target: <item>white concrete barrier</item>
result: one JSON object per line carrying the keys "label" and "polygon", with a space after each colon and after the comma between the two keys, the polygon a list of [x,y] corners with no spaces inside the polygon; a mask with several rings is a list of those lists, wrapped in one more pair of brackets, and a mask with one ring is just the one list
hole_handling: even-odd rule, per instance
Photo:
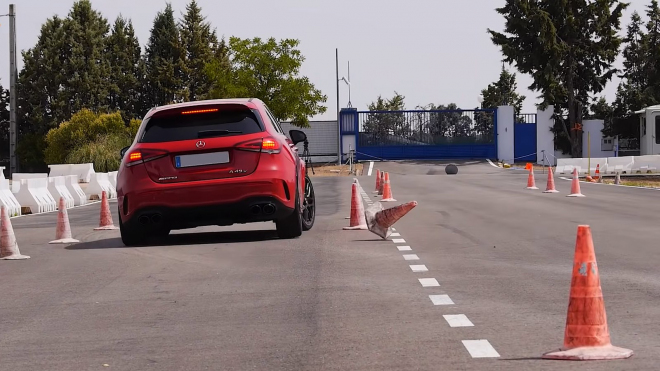
{"label": "white concrete barrier", "polygon": [[642,156],[634,156],[634,164],[632,168],[634,174],[638,171],[642,173],[649,173],[647,172],[655,173],[660,171],[660,155],[646,155]]}
{"label": "white concrete barrier", "polygon": [[83,164],[71,164],[72,168],[72,174],[78,175],[79,179],[79,182],[86,183],[90,183],[92,176],[95,172],[92,163],[87,163]]}
{"label": "white concrete barrier", "polygon": [[45,178],[49,177],[47,173],[13,173],[12,176],[12,181],[11,186],[12,188],[12,192],[16,194],[20,191],[22,183],[21,181],[26,179]]}
{"label": "white concrete barrier", "polygon": [[4,172],[4,171],[6,167],[2,166],[0,166],[0,179],[5,179]]}
{"label": "white concrete barrier", "polygon": [[4,178],[0,178],[0,204],[6,206],[7,210],[10,217],[19,216],[21,215],[21,206],[10,189],[9,180]]}
{"label": "white concrete barrier", "polygon": [[56,201],[59,209],[59,201],[60,197],[64,197],[66,208],[71,208],[75,205],[73,196],[68,190],[65,182],[66,180],[64,176],[58,176],[54,177],[48,177],[48,190]]}
{"label": "white concrete barrier", "polygon": [[72,196],[74,201],[74,206],[81,206],[87,204],[87,197],[85,193],[80,186],[78,181],[79,181],[78,175],[68,175],[64,177],[65,181],[65,185],[67,189]]}
{"label": "white concrete barrier", "polygon": [[106,192],[108,199],[112,199],[116,198],[116,191],[110,182],[109,177],[107,173],[95,173],[89,178],[91,178],[86,190],[86,194],[90,200],[93,196],[97,196],[100,199],[103,191],[107,191]]}
{"label": "white concrete barrier", "polygon": [[[16,199],[22,207],[28,207],[33,214],[53,211],[57,210],[57,204],[55,200],[48,190],[48,178],[31,178],[20,180],[20,185],[19,190],[15,195]],[[12,181],[13,184],[18,182]]]}
{"label": "white concrete barrier", "polygon": [[74,169],[72,164],[53,164],[48,166],[50,170],[49,173],[50,178],[51,177],[64,176],[73,175],[74,173],[73,171]]}
{"label": "white concrete barrier", "polygon": [[629,174],[632,172],[632,168],[634,164],[634,156],[625,156],[623,157],[608,157],[607,160],[608,167],[607,168],[607,173],[614,174],[618,172],[621,174]]}
{"label": "white concrete barrier", "polygon": [[110,182],[115,189],[116,191],[117,183],[117,176],[118,172],[116,171],[112,171],[114,172],[108,172],[108,175]]}
{"label": "white concrete barrier", "polygon": [[597,165],[600,165],[599,170],[601,174],[605,174],[608,168],[608,165],[607,158],[591,158],[590,161],[587,158],[588,165],[586,166],[590,166],[591,174],[595,174],[595,171],[597,167]]}

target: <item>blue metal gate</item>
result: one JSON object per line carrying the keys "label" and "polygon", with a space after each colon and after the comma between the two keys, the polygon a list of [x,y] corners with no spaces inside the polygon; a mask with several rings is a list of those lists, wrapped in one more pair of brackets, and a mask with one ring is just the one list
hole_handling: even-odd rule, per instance
{"label": "blue metal gate", "polygon": [[514,125],[514,152],[515,162],[536,162],[537,158],[537,135],[536,114],[524,114],[516,117]]}
{"label": "blue metal gate", "polygon": [[380,159],[385,160],[428,159],[497,159],[497,143],[495,134],[497,129],[497,109],[469,110],[440,110],[378,111],[358,111],[354,109],[343,109],[340,115],[342,137],[346,135],[354,135],[356,139],[356,160]]}

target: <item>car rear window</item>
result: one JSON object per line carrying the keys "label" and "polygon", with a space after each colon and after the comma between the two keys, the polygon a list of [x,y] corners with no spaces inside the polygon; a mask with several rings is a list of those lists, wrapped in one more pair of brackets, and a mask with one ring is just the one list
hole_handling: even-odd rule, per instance
{"label": "car rear window", "polygon": [[148,120],[141,138],[140,143],[153,143],[188,140],[205,138],[251,134],[263,131],[262,127],[255,113],[246,106],[228,108],[224,107],[193,107],[157,113]]}

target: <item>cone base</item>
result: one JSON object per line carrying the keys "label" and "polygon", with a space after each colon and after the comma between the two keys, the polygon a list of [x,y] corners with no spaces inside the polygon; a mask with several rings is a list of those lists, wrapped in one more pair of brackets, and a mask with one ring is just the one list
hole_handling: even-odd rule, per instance
{"label": "cone base", "polygon": [[581,347],[569,349],[560,349],[556,351],[545,353],[542,357],[543,359],[566,360],[607,360],[626,359],[631,357],[634,353],[632,350],[608,345],[609,346],[595,347]]}
{"label": "cone base", "polygon": [[21,260],[30,259],[30,256],[23,255],[19,254],[16,254],[0,258],[0,260]]}
{"label": "cone base", "polygon": [[368,229],[367,225],[358,225],[360,226],[347,227],[343,227],[343,230],[368,230]]}
{"label": "cone base", "polygon": [[119,229],[119,228],[113,225],[109,225],[111,226],[103,226],[95,228],[93,229],[96,230],[115,230]]}
{"label": "cone base", "polygon": [[586,197],[582,194],[581,193],[577,194],[570,194],[565,197]]}
{"label": "cone base", "polygon": [[396,202],[397,200],[392,198],[388,198],[386,199],[382,199],[379,201],[384,202]]}
{"label": "cone base", "polygon": [[53,240],[55,241],[50,241],[49,244],[67,244],[74,243],[78,243],[81,241],[71,238],[62,238],[64,239]]}
{"label": "cone base", "polygon": [[537,190],[540,188],[533,186],[535,187],[526,187],[526,189],[531,190]]}
{"label": "cone base", "polygon": [[559,191],[555,190],[547,190],[542,193],[559,193]]}

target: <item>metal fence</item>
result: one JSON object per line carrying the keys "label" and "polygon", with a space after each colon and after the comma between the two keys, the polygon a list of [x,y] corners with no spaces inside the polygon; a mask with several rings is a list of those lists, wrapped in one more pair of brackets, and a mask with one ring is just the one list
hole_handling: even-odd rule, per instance
{"label": "metal fence", "polygon": [[[336,119],[331,121],[309,121],[310,128],[300,128],[292,125],[288,122],[281,122],[282,129],[288,134],[289,130],[294,129],[300,130],[306,133],[308,139],[311,158],[313,163],[321,163],[336,162],[338,158],[337,155],[338,131]],[[297,145],[300,155],[303,151],[303,142]]]}

